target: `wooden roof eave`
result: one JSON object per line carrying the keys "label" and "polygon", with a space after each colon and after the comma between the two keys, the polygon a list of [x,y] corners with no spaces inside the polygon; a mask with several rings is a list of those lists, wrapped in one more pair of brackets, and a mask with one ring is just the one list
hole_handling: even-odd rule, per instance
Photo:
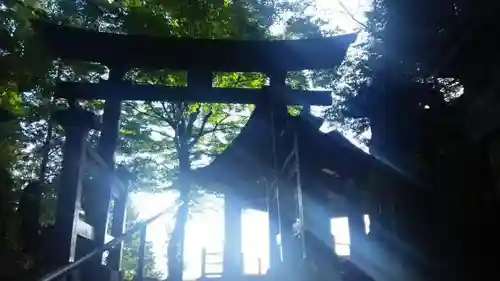
{"label": "wooden roof eave", "polygon": [[[247,123],[240,133],[233,141],[230,146],[212,161],[208,166],[198,169],[193,172],[193,177],[202,182],[216,182],[225,186],[239,189],[241,193],[251,197],[259,197],[265,195],[265,191],[258,187],[260,181],[271,171],[272,167],[267,167],[262,159],[266,153],[271,151],[271,146],[266,137],[259,138],[259,134],[265,134],[270,130],[266,116],[266,108],[262,106],[256,106]],[[269,148],[270,151],[263,151],[262,148]]]}
{"label": "wooden roof eave", "polygon": [[[254,185],[272,171],[272,167],[265,164],[271,164],[271,145],[266,137],[259,138],[258,135],[266,135],[270,130],[266,116],[266,109],[258,105],[246,125],[230,146],[209,165],[200,169],[197,174],[209,181],[217,181],[227,186],[238,184],[242,190],[244,185],[251,189],[257,189]],[[299,139],[302,163],[308,163],[308,170],[314,170],[316,174],[323,175],[322,180],[326,186],[329,180],[333,182],[338,180],[323,172],[324,168],[334,171],[341,177],[353,177],[359,174],[355,169],[367,169],[367,164],[354,163],[355,159],[362,161],[368,160],[370,156],[359,149],[338,133],[323,133],[307,123],[301,125],[300,134],[308,137]],[[253,190],[257,194],[263,194],[263,191]],[[289,120],[295,121],[296,117],[289,116]]]}
{"label": "wooden roof eave", "polygon": [[356,177],[371,167],[374,163],[372,157],[353,144],[337,131],[332,131],[328,133],[324,133],[311,127],[306,124],[302,124],[300,133],[303,137],[299,140],[300,150],[304,156],[308,158],[308,163],[317,166],[317,170],[327,169],[336,173],[341,177],[346,178]]}
{"label": "wooden roof eave", "polygon": [[198,39],[171,37],[159,37],[144,35],[131,35],[107,33],[54,24],[41,20],[35,20],[31,22],[36,32],[40,35],[54,55],[63,59],[80,60],[101,63],[110,67],[146,68],[178,70],[184,71],[191,70],[205,70],[225,72],[254,72],[271,73],[312,69],[329,69],[339,65],[345,57],[346,50],[356,37],[355,33],[324,38],[297,40],[259,40]]}
{"label": "wooden roof eave", "polygon": [[[265,185],[261,181],[272,170],[272,166],[265,166],[264,156],[271,151],[263,149],[272,147],[266,142],[266,138],[257,138],[258,134],[265,134],[270,128],[261,128],[269,125],[265,124],[265,109],[257,106],[246,126],[229,147],[209,165],[196,171],[197,177],[207,182],[219,182],[226,186],[238,188],[241,193],[254,198],[265,196]],[[326,187],[333,185],[341,178],[364,179],[373,171],[400,177],[395,171],[374,157],[355,146],[338,132],[323,133],[304,123],[301,127],[301,134],[308,137],[306,142],[299,140],[302,161],[307,164],[307,169],[319,180],[317,184]],[[341,195],[342,191],[332,187],[331,191]],[[324,169],[333,171],[337,176],[329,175],[327,171],[321,171]]]}

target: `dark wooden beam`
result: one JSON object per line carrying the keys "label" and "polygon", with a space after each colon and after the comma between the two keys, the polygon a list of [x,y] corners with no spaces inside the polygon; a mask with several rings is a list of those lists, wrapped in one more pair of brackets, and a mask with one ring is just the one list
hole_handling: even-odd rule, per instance
{"label": "dark wooden beam", "polygon": [[86,112],[73,109],[58,111],[54,113],[54,119],[60,123],[65,124],[66,138],[63,153],[63,159],[61,173],[59,179],[59,188],[57,192],[57,199],[55,229],[57,235],[58,253],[52,258],[59,264],[66,264],[75,260],[77,244],[77,235],[76,230],[79,219],[79,206],[81,205],[82,189],[83,164],[86,156],[85,149],[85,139],[88,134],[89,129],[93,124],[89,123],[90,118],[82,118],[90,116]]}
{"label": "dark wooden beam", "polygon": [[[120,99],[106,99],[104,107],[104,111],[102,117],[102,130],[98,141],[96,150],[106,165],[107,169],[104,169],[105,173],[100,173],[100,192],[94,203],[101,208],[95,212],[96,228],[95,226],[96,239],[99,244],[105,244],[106,229],[109,218],[109,209],[111,204],[112,190],[116,181],[115,170],[115,151],[118,145],[120,122],[120,118],[122,106]],[[114,204],[111,217],[111,234],[117,236],[121,235],[124,231],[126,207],[126,202],[128,194],[128,190],[124,187],[123,197],[114,200]],[[119,243],[121,244],[109,253],[107,266],[115,270],[120,270],[122,257],[123,243]],[[123,79],[127,71],[127,68],[117,67],[110,70],[109,80],[119,82]]]}
{"label": "dark wooden beam", "polygon": [[91,100],[99,99],[104,100],[112,99],[127,100],[160,101],[179,102],[181,101],[190,102],[255,104],[260,100],[267,95],[273,98],[284,100],[285,103],[291,105],[331,105],[332,101],[331,95],[331,91],[310,91],[290,89],[286,89],[271,93],[272,89],[214,88],[180,87],[174,87],[159,85],[155,85],[133,84],[125,82],[104,82],[92,84],[88,83],[62,82],[57,85],[56,96],[63,98],[71,98]]}
{"label": "dark wooden beam", "polygon": [[129,35],[104,33],[66,26],[62,26],[38,20],[33,22],[34,29],[40,35],[54,55],[63,59],[80,60],[102,63],[110,67],[117,66],[132,68],[155,68],[175,70],[189,70],[209,67],[211,71],[232,72],[251,72],[274,73],[278,71],[295,71],[307,69],[329,69],[339,65],[344,58],[347,48],[357,38],[355,34],[343,35],[325,38],[298,40],[275,40],[271,41],[192,39],[172,37],[157,37],[142,35]]}

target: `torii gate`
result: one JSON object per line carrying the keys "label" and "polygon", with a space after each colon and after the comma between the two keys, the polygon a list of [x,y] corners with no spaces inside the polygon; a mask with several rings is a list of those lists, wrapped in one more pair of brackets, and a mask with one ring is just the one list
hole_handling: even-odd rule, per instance
{"label": "torii gate", "polygon": [[[275,113],[276,105],[331,105],[331,91],[311,91],[291,89],[285,85],[286,72],[310,69],[330,69],[341,64],[348,47],[356,37],[351,34],[318,39],[271,41],[202,40],[101,33],[75,28],[55,25],[37,21],[34,26],[54,55],[62,59],[91,61],[106,65],[110,70],[109,80],[93,84],[88,83],[58,82],[55,96],[73,101],[79,99],[104,99],[105,103],[100,137],[97,149],[98,158],[110,167],[114,167],[114,152],[117,145],[121,100],[167,101],[172,102],[239,103],[254,104],[266,100],[270,118],[278,117]],[[123,231],[126,190],[113,188],[109,176],[100,177],[97,189],[83,191],[94,200],[91,205],[82,205],[89,219],[84,223],[78,213],[82,191],[81,180],[84,151],[94,151],[86,146],[84,141],[89,129],[96,128],[89,113],[73,108],[63,116],[67,134],[58,200],[57,217],[55,229],[60,243],[59,264],[73,262],[91,249],[104,244],[111,197],[115,200],[111,235],[120,235]],[[154,85],[139,85],[121,80],[128,70],[138,67],[188,71],[188,87],[177,87]],[[260,89],[212,88],[212,72],[262,72],[270,77],[270,86]],[[121,256],[113,252],[107,261],[114,273],[119,272]],[[101,262],[92,264],[94,268],[88,271],[99,271]],[[91,244],[87,249],[79,250],[85,243]],[[188,54],[182,57],[179,53]]]}

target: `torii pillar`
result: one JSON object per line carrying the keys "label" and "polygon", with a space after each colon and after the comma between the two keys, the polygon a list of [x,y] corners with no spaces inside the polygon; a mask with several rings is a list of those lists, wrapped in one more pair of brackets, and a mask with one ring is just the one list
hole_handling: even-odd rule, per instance
{"label": "torii pillar", "polygon": [[240,198],[229,190],[224,195],[224,241],[223,264],[223,276],[239,276],[243,274],[242,251],[242,206]]}

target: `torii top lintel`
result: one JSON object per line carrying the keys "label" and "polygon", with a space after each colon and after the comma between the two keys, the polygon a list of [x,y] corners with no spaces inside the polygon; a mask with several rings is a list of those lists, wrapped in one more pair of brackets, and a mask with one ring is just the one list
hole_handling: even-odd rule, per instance
{"label": "torii top lintel", "polygon": [[192,70],[206,70],[216,72],[260,72],[269,74],[310,69],[329,69],[339,65],[344,58],[347,48],[356,39],[356,34],[350,34],[316,39],[294,40],[253,41],[249,40],[203,39],[193,39],[169,37],[157,37],[142,35],[128,35],[97,32],[74,27],[62,26],[36,20],[33,24],[35,29],[42,37],[55,56],[67,59],[83,60],[101,63],[109,67],[142,68],[154,68],[187,71]]}

